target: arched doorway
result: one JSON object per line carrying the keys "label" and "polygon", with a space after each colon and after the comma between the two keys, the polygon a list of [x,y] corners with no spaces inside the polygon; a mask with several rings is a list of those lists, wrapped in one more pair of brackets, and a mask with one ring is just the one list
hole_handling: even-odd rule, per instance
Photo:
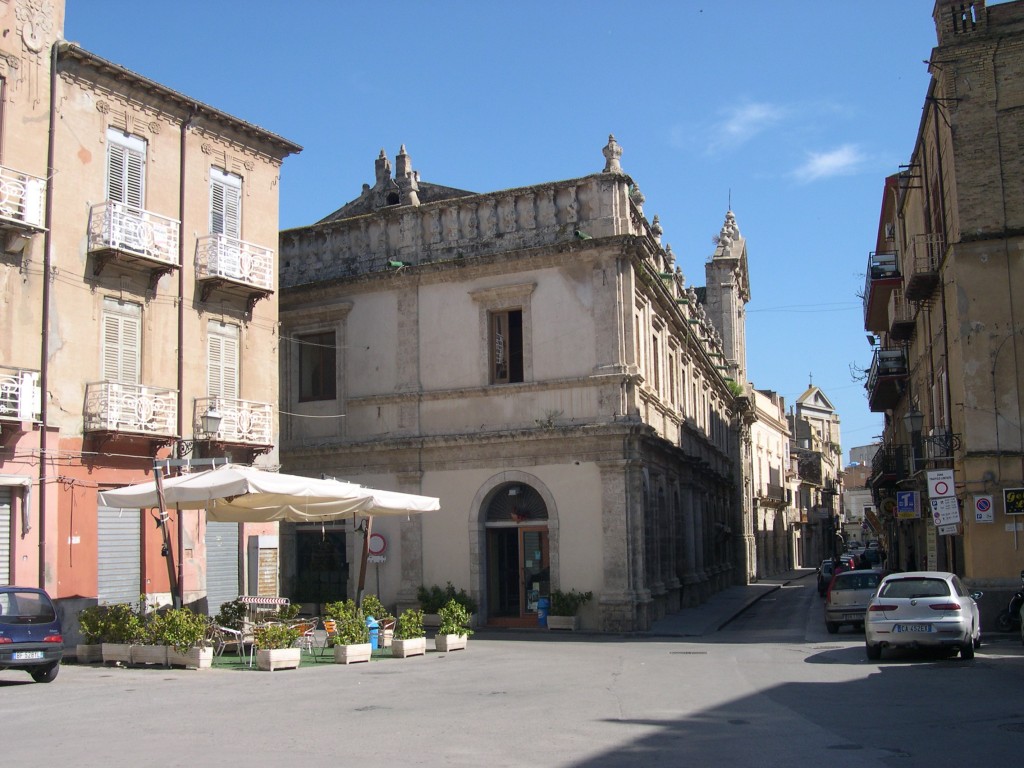
{"label": "arched doorway", "polygon": [[493,489],[483,505],[485,526],[486,560],[487,623],[496,626],[537,626],[538,600],[550,592],[550,566],[548,512],[545,502],[535,489],[525,483],[508,482]]}

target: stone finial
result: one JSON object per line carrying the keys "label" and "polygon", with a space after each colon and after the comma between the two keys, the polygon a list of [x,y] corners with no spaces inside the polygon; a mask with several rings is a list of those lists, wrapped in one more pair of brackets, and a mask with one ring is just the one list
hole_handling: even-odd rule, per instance
{"label": "stone finial", "polygon": [[606,159],[606,164],[604,170],[605,173],[622,173],[622,169],[620,164],[620,160],[622,153],[622,149],[615,139],[614,134],[609,134],[608,144],[603,148],[602,152]]}
{"label": "stone finial", "polygon": [[645,196],[636,184],[631,184],[629,190],[629,197],[636,206],[641,215],[643,212],[643,205],[645,201]]}
{"label": "stone finial", "polygon": [[416,206],[420,204],[418,196],[418,174],[413,171],[411,158],[407,152],[403,143],[396,158],[395,181],[402,194],[404,203]]}
{"label": "stone finial", "polygon": [[666,271],[671,271],[675,263],[675,258],[670,244],[666,244],[665,251],[665,260],[667,265],[669,269]]}
{"label": "stone finial", "polygon": [[382,148],[378,157],[375,162],[375,171],[376,187],[380,188],[387,184],[391,177],[391,166],[384,149]]}
{"label": "stone finial", "polygon": [[396,159],[395,172],[396,178],[404,178],[411,175],[412,167],[411,159],[407,152],[404,144],[402,144]]}
{"label": "stone finial", "polygon": [[658,215],[655,215],[651,224],[651,228],[655,241],[659,244],[661,243],[661,239],[663,232]]}

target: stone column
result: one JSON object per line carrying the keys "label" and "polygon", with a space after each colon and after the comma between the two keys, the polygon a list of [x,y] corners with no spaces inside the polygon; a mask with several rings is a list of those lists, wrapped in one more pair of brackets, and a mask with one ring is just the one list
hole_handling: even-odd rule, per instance
{"label": "stone column", "polygon": [[[412,514],[400,523],[401,578],[397,599],[400,611],[402,607],[418,607],[417,590],[423,582],[423,541],[422,514]],[[398,490],[403,493],[422,494],[422,472],[406,472],[398,475]]]}
{"label": "stone column", "polygon": [[[642,581],[643,560],[642,555],[643,530],[637,528],[637,512],[642,499],[642,486],[639,461],[625,459],[612,461],[598,462],[602,488],[603,570],[603,589],[599,597],[601,616],[601,630],[606,631],[632,631],[637,629],[636,606],[638,597],[634,586]],[[642,578],[637,580],[638,568]]]}

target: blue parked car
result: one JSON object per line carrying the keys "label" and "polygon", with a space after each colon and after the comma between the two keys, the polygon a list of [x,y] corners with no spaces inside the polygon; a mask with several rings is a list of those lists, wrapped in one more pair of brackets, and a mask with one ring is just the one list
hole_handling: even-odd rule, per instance
{"label": "blue parked car", "polygon": [[48,683],[56,679],[63,654],[63,641],[61,625],[52,602],[44,590],[35,588],[8,586],[0,586],[0,669],[19,669],[28,672],[36,682]]}

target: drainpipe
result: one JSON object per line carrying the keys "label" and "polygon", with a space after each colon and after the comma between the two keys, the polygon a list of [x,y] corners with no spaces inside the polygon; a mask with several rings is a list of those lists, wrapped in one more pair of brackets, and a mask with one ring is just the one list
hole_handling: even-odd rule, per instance
{"label": "drainpipe", "polygon": [[55,147],[55,124],[57,74],[58,42],[54,42],[51,48],[50,63],[50,89],[47,158],[47,182],[45,190],[43,253],[43,274],[41,320],[40,375],[41,400],[40,413],[39,516],[38,528],[39,550],[38,577],[39,587],[46,589],[47,564],[46,560],[47,498],[46,490],[48,459],[48,368],[49,350],[48,337],[49,329],[50,295],[53,187]]}
{"label": "drainpipe", "polygon": [[[178,204],[179,234],[178,254],[179,264],[178,278],[177,353],[177,420],[176,427],[179,440],[175,445],[174,458],[180,456],[180,441],[184,435],[184,359],[185,279],[184,270],[185,246],[184,227],[185,221],[186,177],[186,155],[187,133],[198,111],[198,105],[193,103],[190,113],[181,125],[179,157],[179,200]],[[177,526],[177,546],[178,550],[177,581],[177,590],[172,583],[174,608],[183,607],[185,594],[184,575],[184,529],[183,510],[178,509]],[[168,551],[169,565],[173,568],[173,552]]]}

